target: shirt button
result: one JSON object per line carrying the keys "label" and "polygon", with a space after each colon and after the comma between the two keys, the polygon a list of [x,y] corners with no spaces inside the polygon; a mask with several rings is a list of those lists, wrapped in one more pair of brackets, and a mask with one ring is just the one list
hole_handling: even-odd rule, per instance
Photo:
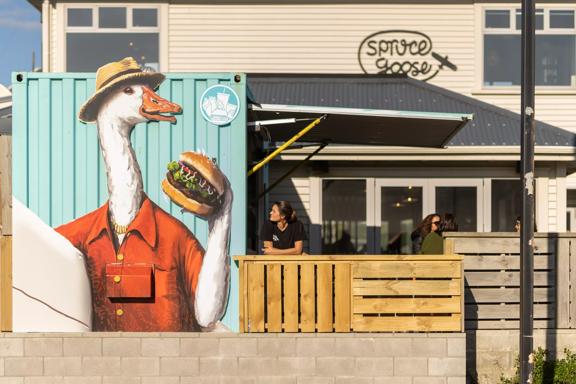
{"label": "shirt button", "polygon": [[121,281],[121,277],[119,276],[114,276],[113,280],[115,281],[113,282],[119,283]]}
{"label": "shirt button", "polygon": [[117,260],[120,261],[122,261],[124,259],[124,255],[122,254],[118,254],[117,256]]}
{"label": "shirt button", "polygon": [[125,312],[121,309],[117,309],[116,311],[116,315],[118,316],[122,316],[124,313]]}

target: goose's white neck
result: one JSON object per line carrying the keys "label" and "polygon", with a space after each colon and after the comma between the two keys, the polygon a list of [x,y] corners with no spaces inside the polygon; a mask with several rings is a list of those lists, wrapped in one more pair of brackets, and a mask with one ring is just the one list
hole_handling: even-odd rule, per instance
{"label": "goose's white neck", "polygon": [[114,223],[121,225],[129,225],[138,213],[143,197],[143,184],[141,172],[130,140],[130,135],[134,125],[120,119],[104,105],[98,116],[97,127],[100,145],[106,168],[109,197],[109,212]]}

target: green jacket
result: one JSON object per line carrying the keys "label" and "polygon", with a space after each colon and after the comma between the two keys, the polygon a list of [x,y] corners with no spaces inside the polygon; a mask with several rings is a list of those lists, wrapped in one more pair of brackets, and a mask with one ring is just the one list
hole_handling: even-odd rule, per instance
{"label": "green jacket", "polygon": [[424,239],[422,243],[421,250],[421,254],[443,254],[443,238],[439,234],[435,232],[430,232]]}

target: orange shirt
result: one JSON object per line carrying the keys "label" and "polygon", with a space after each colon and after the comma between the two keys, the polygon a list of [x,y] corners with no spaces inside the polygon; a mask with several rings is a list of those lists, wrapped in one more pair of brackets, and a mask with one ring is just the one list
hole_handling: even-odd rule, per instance
{"label": "orange shirt", "polygon": [[[108,217],[108,203],[94,211],[56,229],[60,233],[85,255],[88,272],[92,288],[93,310],[93,331],[193,331],[199,329],[194,314],[194,298],[204,252],[203,248],[186,226],[160,208],[145,196],[139,212],[129,227],[123,242],[116,252],[114,247]],[[152,279],[135,279],[131,276],[120,273],[114,276],[106,276],[107,265],[123,271],[136,264],[146,266],[153,275]],[[122,283],[127,290],[135,288],[140,291],[151,291],[150,297],[120,297],[110,292],[111,288],[122,288]]]}

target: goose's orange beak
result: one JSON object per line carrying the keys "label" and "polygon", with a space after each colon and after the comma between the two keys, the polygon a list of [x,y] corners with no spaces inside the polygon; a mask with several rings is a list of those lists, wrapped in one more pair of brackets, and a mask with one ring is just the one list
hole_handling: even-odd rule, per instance
{"label": "goose's orange beak", "polygon": [[150,88],[143,86],[142,104],[140,108],[140,114],[150,120],[176,122],[176,118],[173,116],[167,116],[161,114],[165,113],[180,113],[183,109],[177,104],[169,101],[159,96]]}

